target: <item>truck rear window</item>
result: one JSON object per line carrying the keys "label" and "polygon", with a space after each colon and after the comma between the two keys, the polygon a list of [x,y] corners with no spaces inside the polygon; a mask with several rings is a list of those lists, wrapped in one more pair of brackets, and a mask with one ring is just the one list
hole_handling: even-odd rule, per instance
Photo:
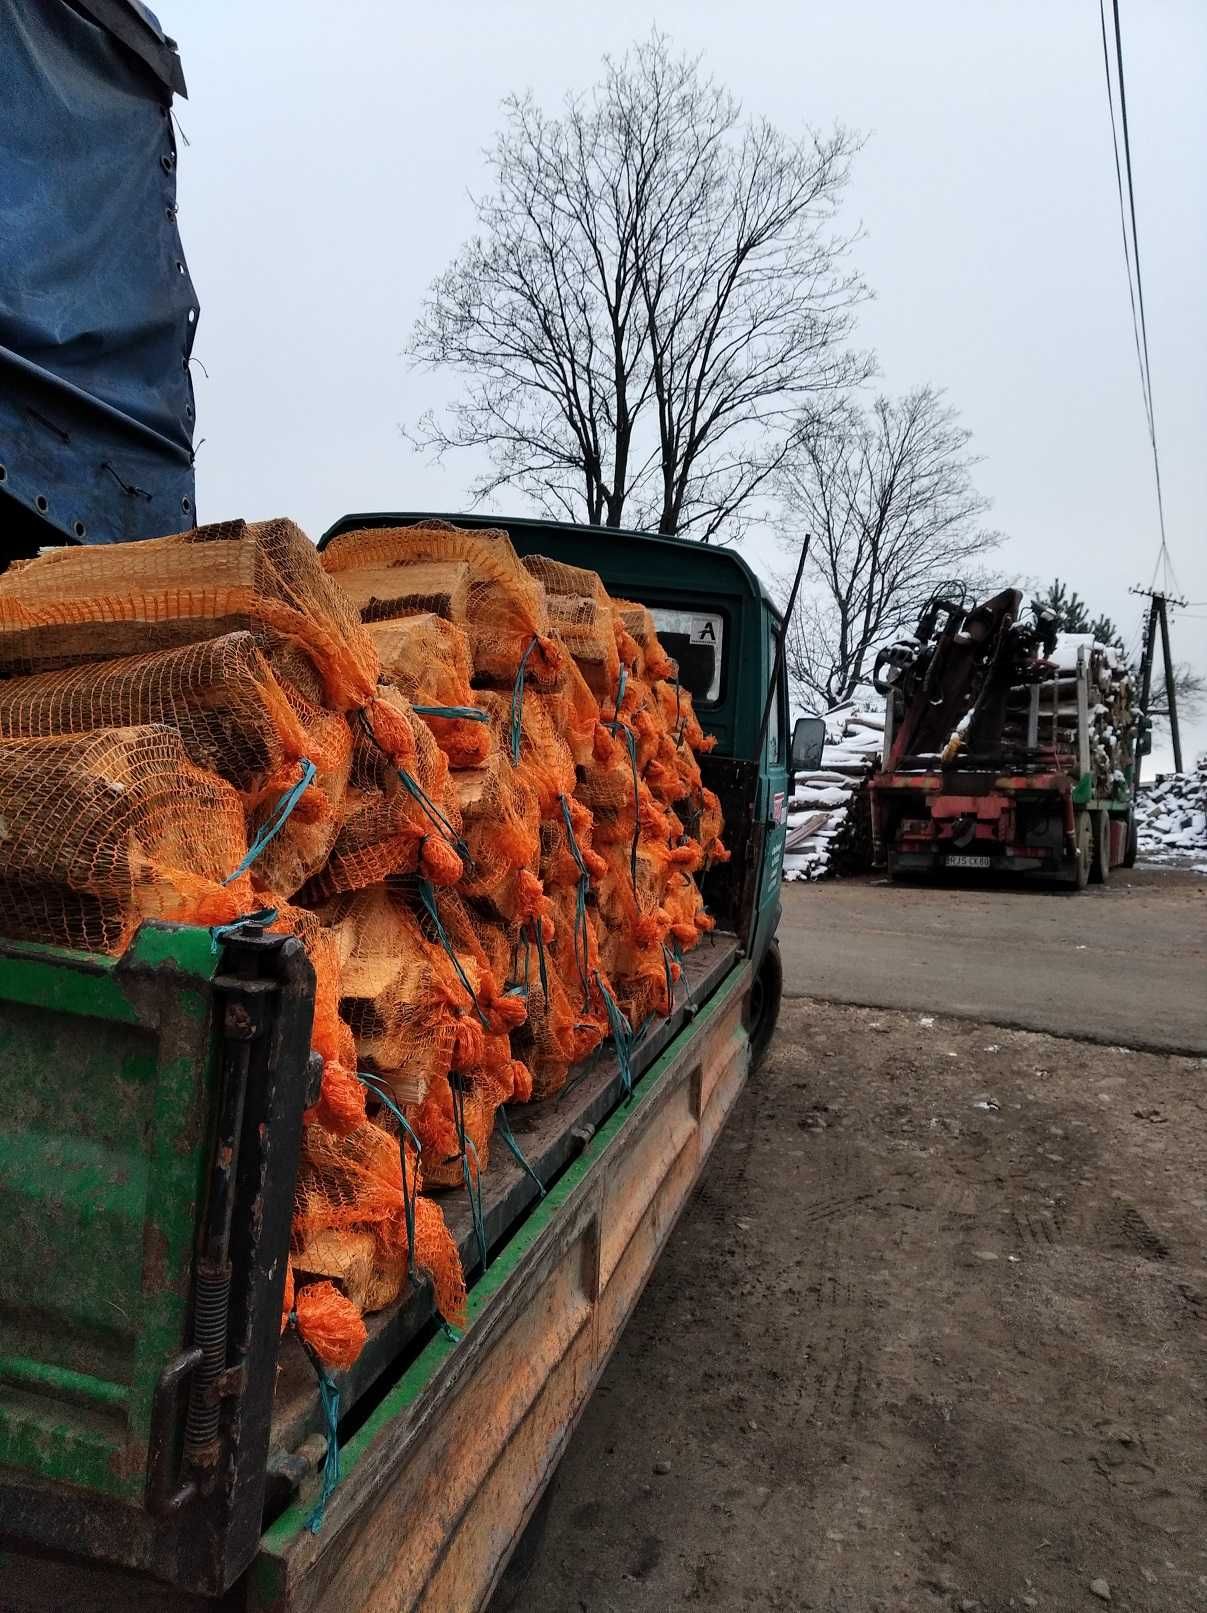
{"label": "truck rear window", "polygon": [[703,704],[715,703],[721,691],[724,641],[724,616],[719,613],[688,611],[653,605],[651,609],[660,640],[668,654],[678,662],[680,682],[691,694],[695,702]]}

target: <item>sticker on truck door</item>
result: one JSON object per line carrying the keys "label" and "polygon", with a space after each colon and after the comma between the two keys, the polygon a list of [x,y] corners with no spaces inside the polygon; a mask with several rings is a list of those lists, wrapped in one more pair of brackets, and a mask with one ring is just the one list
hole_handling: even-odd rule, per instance
{"label": "sticker on truck door", "polygon": [[773,798],[773,813],[772,822],[777,826],[786,821],[786,794],[778,791]]}

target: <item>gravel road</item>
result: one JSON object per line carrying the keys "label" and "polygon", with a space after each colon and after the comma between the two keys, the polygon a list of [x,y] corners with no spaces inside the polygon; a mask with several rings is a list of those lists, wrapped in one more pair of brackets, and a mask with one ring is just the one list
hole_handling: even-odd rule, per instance
{"label": "gravel road", "polygon": [[[1207,1059],[1128,1051],[946,1014],[943,1003],[996,1005],[957,981],[925,995],[926,1013],[790,999],[768,1061],[746,1091],[561,1464],[526,1578],[514,1576],[510,1606],[528,1613],[615,1613],[694,1608],[832,1613],[1112,1609],[1148,1613],[1207,1608],[1207,1508],[1202,1456],[1207,1440]],[[924,916],[938,904],[879,887],[819,886],[789,893],[789,991],[800,993],[799,929],[837,931],[842,912],[878,912],[875,935],[910,935],[932,981],[950,973],[948,942]],[[1159,936],[1166,902],[1171,936],[1202,906],[1193,886],[1171,880],[1109,903]],[[1041,894],[1031,912],[1006,915],[997,967],[1007,973],[1027,933],[1048,933],[1047,914],[1082,905]],[[1079,971],[1065,990],[1054,980],[1024,1011],[1085,1023]],[[1104,898],[1087,898],[1078,922],[1112,958],[1119,942]],[[1134,1017],[1146,1004],[1123,963],[1111,963]],[[1203,1045],[1190,1004],[1173,1004],[1189,1045]],[[1050,975],[1063,955],[1049,943]]]}

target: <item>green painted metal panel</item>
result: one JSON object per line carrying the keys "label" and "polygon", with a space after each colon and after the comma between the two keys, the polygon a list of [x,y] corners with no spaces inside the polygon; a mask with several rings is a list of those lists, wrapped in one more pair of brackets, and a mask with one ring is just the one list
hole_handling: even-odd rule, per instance
{"label": "green painted metal panel", "polygon": [[152,1395],[160,1372],[183,1345],[192,1253],[207,1147],[207,1118],[221,1062],[212,1016],[212,985],[219,960],[206,930],[146,925],[118,960],[32,945],[0,944],[0,1465],[133,1501],[142,1499]]}
{"label": "green painted metal panel", "polygon": [[[734,970],[695,1017],[663,1052],[636,1085],[632,1099],[621,1104],[537,1205],[468,1292],[469,1329],[507,1284],[565,1208],[570,1197],[592,1171],[608,1169],[608,1162],[622,1147],[685,1045],[704,1039],[748,978],[743,970]],[[391,1425],[407,1418],[415,1403],[462,1341],[442,1330],[413,1362],[340,1451],[341,1476],[347,1478]],[[268,1605],[284,1593],[282,1574],[291,1543],[304,1531],[313,1512],[313,1501],[299,1501],[281,1515],[263,1536],[262,1549],[251,1570],[251,1606]]]}

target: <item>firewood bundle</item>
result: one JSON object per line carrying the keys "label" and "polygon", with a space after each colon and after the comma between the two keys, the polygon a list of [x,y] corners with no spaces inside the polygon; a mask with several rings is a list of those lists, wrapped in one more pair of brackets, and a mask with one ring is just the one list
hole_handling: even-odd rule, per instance
{"label": "firewood bundle", "polygon": [[0,576],[0,923],[9,937],[118,952],[147,917],[220,927],[269,908],[273,927],[299,936],[316,971],[313,1045],[325,1069],[319,1099],[306,1116],[290,1272],[291,1314],[319,1355],[346,1366],[365,1338],[361,1316],[395,1300],[411,1270],[428,1272],[446,1318],[460,1321],[465,1293],[456,1249],[432,1192],[478,1184],[500,1107],[558,1093],[573,1068],[611,1036],[622,1047],[649,1015],[670,1013],[683,956],[710,927],[695,876],[725,852],[719,807],[698,769],[707,741],[644,607],[611,599],[595,572],[534,557],[521,562],[503,531],[465,532],[442,522],[346,533],[321,557],[292,522],[227,523],[137,545],[53,551]]}

